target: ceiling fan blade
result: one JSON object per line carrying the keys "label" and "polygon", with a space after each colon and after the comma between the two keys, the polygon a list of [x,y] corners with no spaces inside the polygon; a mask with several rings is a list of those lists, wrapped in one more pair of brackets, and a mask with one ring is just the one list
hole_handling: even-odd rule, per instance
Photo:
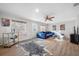
{"label": "ceiling fan blade", "polygon": [[52,21],[52,18],[56,18],[53,16],[46,16],[45,19],[45,21],[50,20],[48,21]]}

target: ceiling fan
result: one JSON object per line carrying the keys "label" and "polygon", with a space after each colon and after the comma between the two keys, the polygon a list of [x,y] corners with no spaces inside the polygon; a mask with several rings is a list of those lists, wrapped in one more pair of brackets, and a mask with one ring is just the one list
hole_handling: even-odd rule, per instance
{"label": "ceiling fan", "polygon": [[53,21],[51,20],[56,17],[52,16],[48,16],[48,14],[45,18],[45,21],[48,21],[46,20]]}

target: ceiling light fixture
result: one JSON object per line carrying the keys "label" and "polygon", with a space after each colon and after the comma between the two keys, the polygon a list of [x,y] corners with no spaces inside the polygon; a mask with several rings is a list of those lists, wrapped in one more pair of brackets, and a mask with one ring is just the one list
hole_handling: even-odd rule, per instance
{"label": "ceiling light fixture", "polygon": [[38,7],[36,10],[35,8],[35,12],[38,13],[39,11]]}

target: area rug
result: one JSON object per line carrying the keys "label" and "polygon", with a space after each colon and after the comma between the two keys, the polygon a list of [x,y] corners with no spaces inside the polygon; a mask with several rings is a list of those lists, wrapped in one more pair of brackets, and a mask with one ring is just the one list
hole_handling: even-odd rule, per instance
{"label": "area rug", "polygon": [[44,50],[43,48],[45,47],[39,46],[32,41],[31,42],[22,44],[21,45],[24,49],[26,52],[27,54],[29,52],[28,56],[46,56],[47,54]]}

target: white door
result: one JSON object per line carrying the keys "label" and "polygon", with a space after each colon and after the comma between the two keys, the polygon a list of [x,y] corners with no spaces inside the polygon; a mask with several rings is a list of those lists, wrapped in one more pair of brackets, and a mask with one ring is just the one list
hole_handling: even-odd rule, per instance
{"label": "white door", "polygon": [[45,31],[46,27],[45,29],[45,26],[40,26],[40,31]]}

